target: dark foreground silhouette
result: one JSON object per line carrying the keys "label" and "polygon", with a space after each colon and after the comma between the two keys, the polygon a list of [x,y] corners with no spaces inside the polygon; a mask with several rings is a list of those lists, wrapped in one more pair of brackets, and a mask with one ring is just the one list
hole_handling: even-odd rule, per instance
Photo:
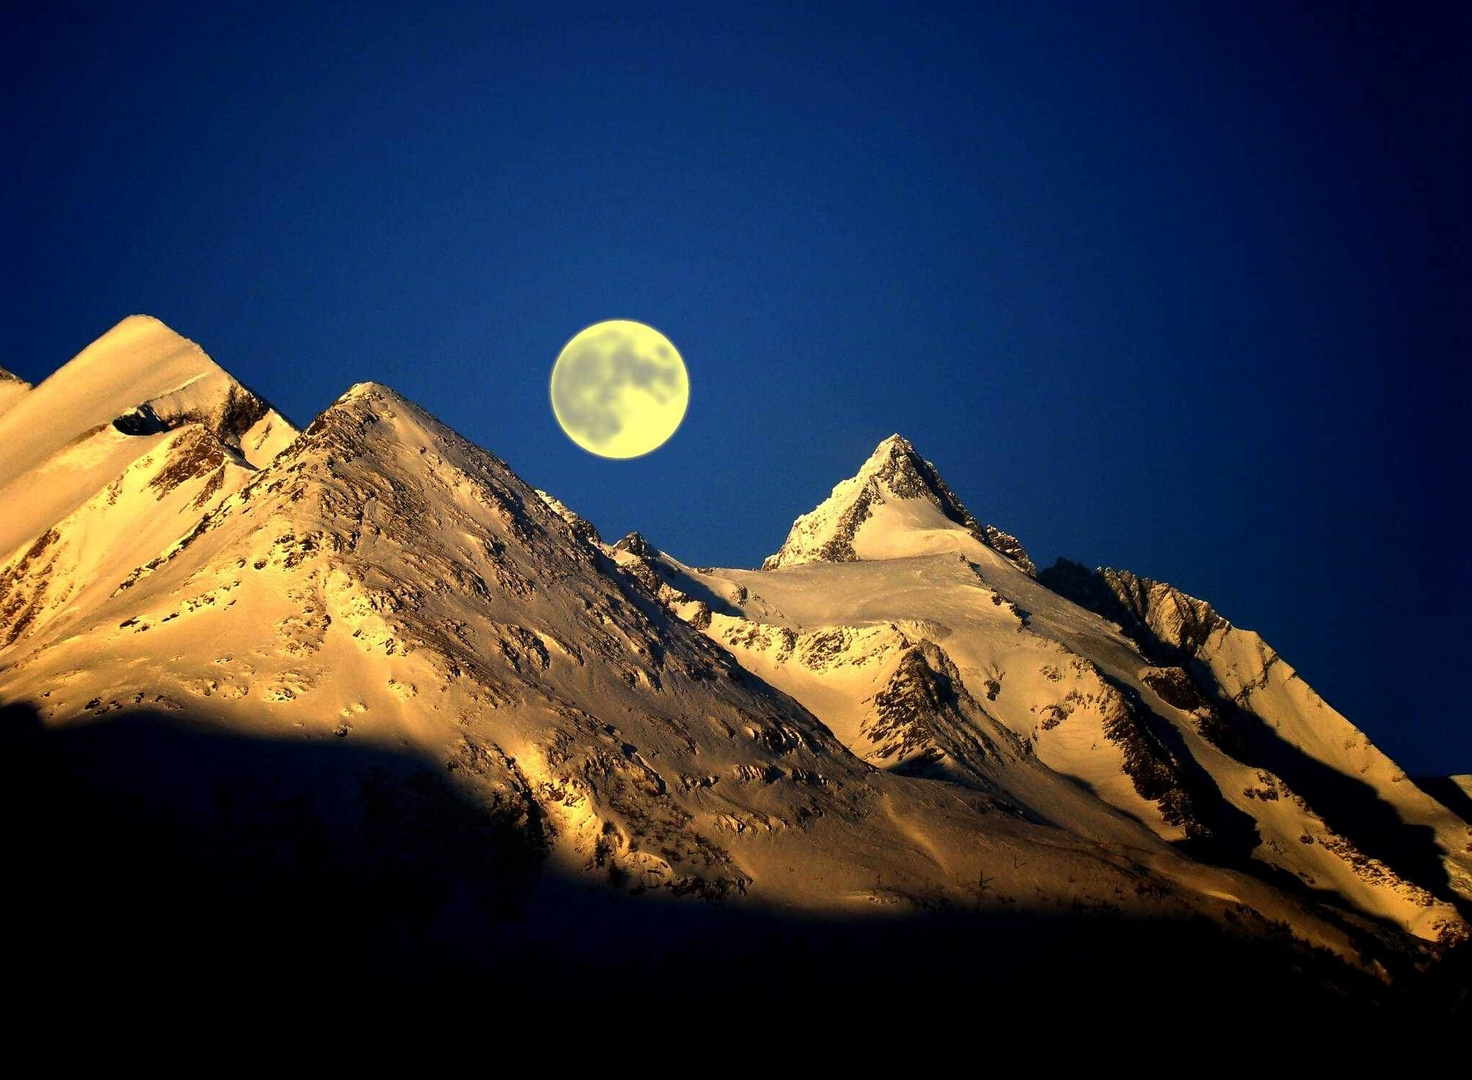
{"label": "dark foreground silhouette", "polygon": [[619,892],[549,872],[538,822],[505,818],[466,795],[437,763],[332,740],[314,743],[241,739],[171,714],[136,713],[57,730],[42,729],[33,710],[11,706],[0,715],[4,888],[7,993],[28,998],[376,997],[384,994],[529,1001],[542,996],[801,999],[812,1007],[842,1001],[955,1002],[972,998],[1125,1007],[1141,1002],[1257,1008],[1268,1002],[1417,1004],[1451,1008],[1465,998],[1466,956],[1452,958],[1423,974],[1406,965],[1390,990],[1330,958],[1278,944],[1244,944],[1206,921],[1172,924],[1104,920],[1066,913],[1053,917],[947,912],[838,921],[786,915],[748,905]]}

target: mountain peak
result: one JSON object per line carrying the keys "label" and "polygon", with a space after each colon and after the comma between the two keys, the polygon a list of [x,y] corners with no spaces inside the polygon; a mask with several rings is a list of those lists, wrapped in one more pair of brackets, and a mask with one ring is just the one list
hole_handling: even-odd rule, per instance
{"label": "mountain peak", "polygon": [[[187,422],[199,422],[256,466],[261,465],[296,434],[290,424],[211,359],[201,347],[152,316],[136,315],[125,317],[0,415],[0,473],[9,483],[65,447],[113,423],[125,434],[163,431]],[[260,436],[267,430],[274,433],[263,440]]]}
{"label": "mountain peak", "polygon": [[623,551],[642,558],[650,558],[660,553],[639,531],[631,531],[613,545],[616,551]]}
{"label": "mountain peak", "polygon": [[296,429],[265,402],[222,369],[197,345],[152,316],[132,315],[120,321],[35,387],[6,381],[0,399],[0,486],[8,513],[0,521],[0,552],[32,539],[51,523],[65,518],[114,481],[130,463],[147,459],[172,431],[190,428],[234,461],[255,470],[265,465],[296,438]]}
{"label": "mountain peak", "polygon": [[374,453],[421,454],[442,443],[454,444],[459,438],[438,420],[390,387],[373,381],[355,383],[316,417],[306,430],[300,449],[305,453],[315,446],[331,446],[341,450],[352,449],[352,457],[372,445]]}
{"label": "mountain peak", "polygon": [[408,402],[405,398],[396,391],[384,384],[371,380],[359,382],[354,384],[338,398],[338,403],[347,402],[363,398],[371,398],[375,397],[391,401]]}
{"label": "mountain peak", "polygon": [[[0,415],[0,455],[57,445],[28,473],[0,478],[0,662],[8,735],[7,813],[32,825],[13,864],[33,889],[21,917],[48,945],[21,972],[31,983],[114,952],[112,925],[131,926],[144,951],[112,966],[154,972],[162,986],[270,987],[332,969],[358,987],[368,972],[449,989],[508,967],[548,972],[549,988],[604,973],[575,966],[614,937],[636,942],[674,929],[673,964],[650,964],[650,993],[754,993],[793,965],[791,926],[821,930],[801,964],[852,990],[851,959],[884,923],[885,948],[863,959],[878,988],[965,968],[1015,998],[1014,971],[987,969],[1000,933],[1007,957],[1045,951],[1061,924],[1098,963],[1084,982],[1117,980],[1119,956],[1163,958],[1129,983],[1177,993],[1188,921],[1227,952],[1190,954],[1194,995],[1253,993],[1294,973],[1341,1001],[1359,986],[1377,1001],[1422,1001],[1454,989],[1472,882],[1463,784],[1428,794],[1322,699],[1258,635],[1231,627],[1204,603],[1150,578],[1067,563],[1035,575],[1016,541],[977,521],[908,439],[892,434],[794,530],[773,565],[811,564],[779,574],[689,567],[633,532],[609,547],[570,509],[385,385],[359,382],[269,461],[270,412],[242,437],[238,423],[263,404],[157,319],[134,318]],[[249,965],[193,948],[213,927],[254,919]],[[394,911],[382,934],[349,917],[336,938],[298,917],[305,896],[327,911]],[[771,937],[771,953],[730,962],[707,942]],[[89,922],[88,900],[123,880],[122,918]],[[676,921],[648,893],[685,897]],[[285,943],[262,959],[255,941]]]}
{"label": "mountain peak", "polygon": [[325,409],[315,417],[308,430],[316,430],[340,417],[377,409],[389,414],[397,408],[405,408],[416,413],[423,412],[410,401],[387,385],[373,381],[364,381],[353,384]]}
{"label": "mountain peak", "polygon": [[912,442],[901,434],[894,434],[881,441],[867,460],[860,467],[855,476],[877,476],[887,481],[902,475],[909,485],[937,483],[944,486],[934,466],[919,454]]}
{"label": "mountain peak", "polygon": [[153,361],[175,361],[180,354],[187,355],[200,372],[224,371],[199,344],[181,334],[156,317],[144,314],[133,314],[122,319],[98,338],[67,365],[90,368],[100,363],[114,360],[122,353]]}
{"label": "mountain peak", "polygon": [[931,462],[922,457],[908,439],[897,433],[882,440],[854,476],[834,487],[827,501],[797,519],[779,551],[763,562],[763,570],[814,562],[842,562],[901,557],[958,549],[977,543],[999,553],[1029,575],[1036,569],[1016,538],[990,525],[982,525],[964,506]]}
{"label": "mountain peak", "polygon": [[[391,387],[375,381],[363,381],[352,385],[314,419],[307,429],[308,433],[313,434],[344,424],[360,428],[380,420],[406,420],[409,425],[437,433],[443,426],[439,421]],[[393,427],[406,427],[401,423],[396,423]]]}

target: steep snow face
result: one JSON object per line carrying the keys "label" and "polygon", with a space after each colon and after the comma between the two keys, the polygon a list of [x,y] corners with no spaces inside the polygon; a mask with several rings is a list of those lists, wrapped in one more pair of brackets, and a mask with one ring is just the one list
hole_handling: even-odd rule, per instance
{"label": "steep snow face", "polygon": [[135,316],[125,319],[38,386],[21,395],[0,417],[0,497],[7,509],[0,526],[0,557],[37,542],[50,526],[67,518],[127,474],[137,477],[159,463],[158,452],[183,449],[183,453],[228,462],[241,476],[265,464],[297,436],[293,426],[219,367],[200,348],[151,317]]}
{"label": "steep snow face", "polygon": [[1000,553],[1029,574],[1036,569],[1016,538],[992,526],[983,526],[968,512],[930,463],[918,455],[909,441],[896,434],[883,441],[855,475],[836,486],[827,500],[796,520],[780,550],[763,562],[763,570],[816,562],[848,562],[866,559],[885,559],[949,551],[972,552],[981,547]]}
{"label": "steep snow face", "polygon": [[8,411],[32,389],[29,383],[0,366],[0,417]]}
{"label": "steep snow face", "polygon": [[[693,594],[725,595],[724,602],[713,604],[706,630],[751,668],[808,706],[860,756],[885,769],[906,766],[879,735],[887,726],[881,713],[907,675],[902,663],[915,645],[953,671],[956,696],[968,700],[975,716],[1007,730],[1034,762],[1059,775],[1033,809],[1048,820],[1078,814],[1051,803],[1081,783],[1099,799],[1170,840],[1211,833],[1209,815],[1194,803],[1182,762],[1151,732],[1137,704],[1120,688],[1115,671],[1134,671],[1143,663],[1124,638],[1089,614],[1055,600],[1054,611],[1043,612],[1046,592],[1011,563],[986,550],[987,562],[973,562],[958,553],[836,564],[817,563],[765,572],[680,570]],[[1064,642],[1090,635],[1094,638],[1078,649]],[[1014,597],[1030,597],[1026,609]]]}
{"label": "steep snow face", "polygon": [[1202,733],[1233,758],[1258,769],[1264,784],[1245,787],[1261,801],[1311,804],[1323,819],[1303,834],[1329,850],[1341,853],[1355,874],[1369,881],[1396,876],[1387,862],[1446,893],[1472,900],[1472,826],[1417,786],[1368,737],[1322,699],[1257,633],[1232,626],[1206,603],[1168,585],[1124,571],[1103,568],[1093,571],[1063,560],[1043,573],[1044,581],[1113,620],[1138,643],[1143,653],[1168,667],[1150,682],[1166,700],[1210,710]]}

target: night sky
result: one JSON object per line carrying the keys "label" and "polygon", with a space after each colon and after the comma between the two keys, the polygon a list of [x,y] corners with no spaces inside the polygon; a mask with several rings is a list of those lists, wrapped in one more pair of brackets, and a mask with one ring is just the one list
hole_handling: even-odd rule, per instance
{"label": "night sky", "polygon": [[[586,515],[611,539],[634,527],[688,563],[753,566],[889,433],[907,434],[979,517],[1018,534],[1041,565],[1061,554],[1170,581],[1265,636],[1311,683],[1413,773],[1472,772],[1472,560],[1468,556],[1472,313],[1472,17],[1466,4],[1021,4],[984,7],[580,6],[328,4],[4,4],[0,40],[0,363],[35,382],[129,312],[156,314],[303,425],[357,380],[387,382]],[[554,424],[546,382],[559,348],[583,326],[609,317],[644,320],[685,353],[693,397],[684,425],[665,448],[637,461],[601,461],[576,448]]]}

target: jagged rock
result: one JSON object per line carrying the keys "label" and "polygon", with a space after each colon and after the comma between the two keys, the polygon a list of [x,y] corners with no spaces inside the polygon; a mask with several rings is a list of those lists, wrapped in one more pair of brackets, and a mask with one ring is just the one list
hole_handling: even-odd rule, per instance
{"label": "jagged rock", "polygon": [[567,522],[577,537],[595,547],[600,547],[602,543],[601,537],[593,524],[568,508],[558,499],[546,492],[539,489],[535,492],[557,515]]}
{"label": "jagged rock", "polygon": [[628,534],[614,544],[615,550],[627,552],[632,555],[644,559],[650,559],[658,553],[641,534],[636,531]]}
{"label": "jagged rock", "polygon": [[1102,568],[1091,571],[1082,565],[1062,558],[1039,574],[1040,580],[1052,590],[1119,624],[1123,630],[1144,647],[1148,655],[1165,661],[1188,657],[1218,629],[1230,626],[1210,605],[1164,583],[1144,578],[1127,571]]}

